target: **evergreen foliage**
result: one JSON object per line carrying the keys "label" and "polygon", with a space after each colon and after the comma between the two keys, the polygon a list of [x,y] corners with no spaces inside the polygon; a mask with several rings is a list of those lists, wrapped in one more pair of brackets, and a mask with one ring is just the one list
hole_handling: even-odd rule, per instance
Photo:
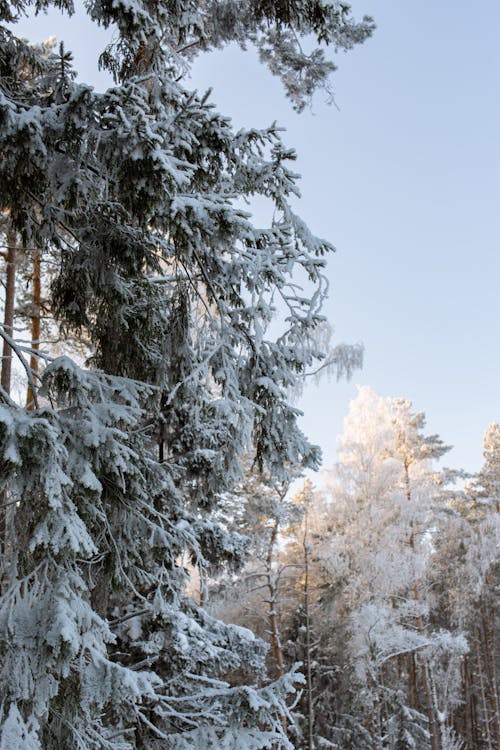
{"label": "evergreen foliage", "polygon": [[[297,428],[298,413],[287,397],[310,367],[325,357],[313,334],[322,322],[321,305],[327,289],[322,270],[332,245],[313,236],[289,204],[298,191],[293,152],[283,144],[278,127],[234,132],[228,119],[217,113],[208,98],[186,89],[183,82],[190,54],[232,41],[255,42],[299,109],[333,68],[317,50],[310,57],[298,52],[297,37],[314,34],[319,42],[347,49],[371,34],[372,22],[354,23],[345,4],[314,2],[169,2],[88,0],[86,9],[96,23],[117,28],[117,42],[103,53],[101,62],[115,74],[116,86],[101,94],[75,81],[69,53],[28,45],[0,26],[0,207],[9,213],[9,225],[24,252],[49,253],[56,263],[47,302],[60,334],[90,346],[89,370],[67,357],[43,356],[47,365],[39,379],[25,359],[29,349],[1,332],[30,379],[34,409],[27,411],[3,390],[0,411],[0,451],[3,507],[0,618],[0,750],[78,750],[291,748],[285,732],[286,700],[301,679],[293,670],[269,685],[265,677],[265,646],[248,631],[213,620],[187,596],[188,562],[215,570],[239,564],[245,541],[212,519],[219,500],[242,477],[238,459],[246,451],[280,483],[288,480],[290,466],[318,467],[319,454]],[[31,6],[40,11],[52,5],[72,13],[71,0],[0,1],[0,20],[11,21]],[[275,215],[270,227],[256,228],[238,201],[257,195],[267,198]],[[277,339],[267,333],[279,299],[286,312]],[[305,293],[291,282],[299,271],[311,286]]]}

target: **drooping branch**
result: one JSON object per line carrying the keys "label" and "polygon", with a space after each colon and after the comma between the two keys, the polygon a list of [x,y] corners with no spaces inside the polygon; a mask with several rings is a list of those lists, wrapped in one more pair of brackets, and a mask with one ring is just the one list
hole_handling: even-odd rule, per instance
{"label": "drooping branch", "polygon": [[[9,346],[18,358],[25,371],[27,377],[28,383],[31,388],[33,402],[36,409],[40,408],[37,395],[37,387],[35,383],[32,370],[25,358],[20,347],[16,343],[13,338],[6,333],[3,326],[0,326],[0,336]],[[39,377],[36,372],[36,377]]]}

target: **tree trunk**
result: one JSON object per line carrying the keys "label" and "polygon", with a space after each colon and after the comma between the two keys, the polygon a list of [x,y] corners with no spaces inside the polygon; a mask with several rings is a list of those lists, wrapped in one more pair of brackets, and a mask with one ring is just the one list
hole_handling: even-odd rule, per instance
{"label": "tree trunk", "polygon": [[[33,258],[33,279],[32,287],[33,291],[32,304],[31,327],[31,347],[33,351],[30,357],[30,367],[33,374],[39,373],[39,357],[35,354],[40,348],[41,326],[41,253],[37,249]],[[35,406],[34,395],[30,384],[28,384],[26,403],[27,410],[34,410]]]}
{"label": "tree trunk", "polygon": [[426,711],[428,716],[430,737],[431,750],[440,750],[441,745],[439,727],[436,718],[436,714],[434,706],[434,702],[431,690],[429,670],[428,663],[424,661],[421,672],[423,689],[425,698]]}
{"label": "tree trunk", "polygon": [[[439,725],[437,719],[437,710],[430,671],[428,663],[424,660],[421,670],[421,676],[429,725],[431,750],[440,750],[441,746],[441,734]],[[407,502],[411,502],[412,498],[410,476],[409,471],[410,465],[409,461],[405,459],[404,464],[404,472]],[[411,550],[415,552],[415,532],[413,518],[410,527],[410,533],[408,541]],[[412,593],[414,601],[419,602],[419,594],[417,580],[415,579],[412,586]],[[424,632],[424,624],[421,616],[418,616],[416,620],[417,631],[421,634]],[[410,700],[413,698],[412,694],[416,687],[416,675],[412,675],[410,670],[410,682],[413,678],[413,685],[410,685]]]}
{"label": "tree trunk", "polygon": [[463,719],[462,734],[465,741],[467,750],[474,750],[477,743],[477,739],[474,692],[472,688],[471,672],[470,667],[470,657],[466,655],[463,661],[462,671],[463,681]]}
{"label": "tree trunk", "polygon": [[[280,525],[280,518],[277,514],[273,519],[273,524],[267,550],[266,561],[265,577],[268,594],[268,618],[272,652],[274,661],[276,677],[281,677],[285,671],[281,639],[278,605],[279,588],[278,580],[273,571],[275,560],[275,549],[278,538]],[[282,503],[288,491],[288,486],[284,486],[278,492],[279,503]],[[281,722],[284,732],[287,733],[288,729],[287,716],[281,715]]]}
{"label": "tree trunk", "polygon": [[488,612],[486,604],[483,599],[481,603],[481,626],[482,648],[486,670],[486,675],[488,683],[488,693],[491,710],[491,730],[494,736],[495,746],[500,749],[500,706],[499,702],[495,658],[494,637],[493,633],[494,629],[492,613]]}
{"label": "tree trunk", "polygon": [[274,556],[274,552],[279,530],[279,520],[275,519],[271,532],[266,559],[266,582],[269,595],[268,603],[269,607],[268,617],[269,623],[272,651],[275,664],[276,676],[281,677],[284,673],[284,665],[279,626],[279,617],[277,609],[278,603],[278,593],[276,581],[273,575]]}
{"label": "tree trunk", "polygon": [[[6,285],[4,315],[4,332],[13,338],[14,329],[13,327],[14,321],[15,293],[16,263],[16,234],[11,228],[7,235],[6,274]],[[11,381],[13,352],[8,343],[4,339],[3,344],[1,375],[1,387],[9,395],[11,391]]]}
{"label": "tree trunk", "polygon": [[481,700],[481,726],[482,724],[481,732],[485,737],[487,750],[494,750],[490,729],[489,718],[489,713],[486,695],[486,690],[483,673],[483,665],[481,655],[480,642],[481,644],[481,633],[478,631],[476,642],[477,674],[479,681],[479,685]]}
{"label": "tree trunk", "polygon": [[308,509],[306,508],[304,520],[304,535],[303,539],[304,561],[304,591],[305,635],[306,639],[305,646],[306,674],[307,710],[307,750],[314,750],[314,738],[313,734],[314,720],[312,690],[311,640],[310,603],[309,578],[309,559],[308,530]]}
{"label": "tree trunk", "polygon": [[[14,328],[15,287],[16,267],[16,246],[17,238],[14,230],[10,228],[7,234],[6,275],[4,317],[3,326],[6,334],[13,338]],[[0,585],[0,593],[3,589],[8,551],[8,515],[9,509],[7,505],[9,496],[6,490],[3,486],[0,490],[0,558],[1,562]],[[13,351],[5,339],[3,343],[0,381],[2,389],[8,396],[11,392],[12,376],[12,365]]]}
{"label": "tree trunk", "polygon": [[417,696],[418,696],[417,677],[417,672],[415,659],[415,655],[413,652],[408,654],[407,658],[408,674],[409,707],[415,710],[419,710],[419,706]]}
{"label": "tree trunk", "polygon": [[198,566],[199,584],[199,604],[202,608],[206,606],[208,597],[207,585],[203,563],[199,561]]}

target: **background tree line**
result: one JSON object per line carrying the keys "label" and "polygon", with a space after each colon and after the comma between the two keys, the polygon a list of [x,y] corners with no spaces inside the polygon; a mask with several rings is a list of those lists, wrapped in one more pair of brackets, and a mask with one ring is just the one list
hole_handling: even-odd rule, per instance
{"label": "background tree line", "polygon": [[286,494],[284,487],[251,474],[228,503],[227,517],[251,536],[253,546],[248,565],[238,577],[223,578],[214,583],[209,608],[233,622],[250,624],[269,644],[269,666],[277,676],[299,660],[307,679],[290,731],[300,733],[299,747],[309,748],[420,750],[494,750],[500,743],[498,679],[500,665],[498,592],[499,574],[500,425],[492,423],[484,436],[484,466],[476,476],[438,468],[435,462],[449,450],[436,435],[426,436],[424,413],[415,413],[409,401],[382,397],[364,386],[352,403],[339,444],[339,461],[332,470],[324,471],[321,490],[306,481],[301,490]]}

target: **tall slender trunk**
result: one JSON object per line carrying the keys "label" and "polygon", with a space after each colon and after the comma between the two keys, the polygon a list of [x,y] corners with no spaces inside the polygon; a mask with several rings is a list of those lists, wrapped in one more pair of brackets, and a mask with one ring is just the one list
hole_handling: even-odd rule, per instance
{"label": "tall slender trunk", "polygon": [[312,675],[311,652],[311,636],[309,574],[309,557],[310,553],[308,539],[308,510],[306,506],[304,521],[304,535],[303,540],[304,562],[304,587],[303,591],[304,601],[305,625],[305,635],[306,639],[305,648],[306,674],[307,708],[307,750],[314,750],[314,739],[313,735],[314,719],[312,692]]}
{"label": "tall slender trunk", "polygon": [[481,717],[482,731],[485,736],[487,744],[487,750],[494,750],[494,747],[490,731],[489,714],[486,692],[486,688],[484,679],[480,645],[481,641],[481,635],[480,631],[477,633],[476,644],[477,674],[479,681],[479,685],[481,700]]}
{"label": "tall slender trunk", "polygon": [[[437,713],[433,694],[431,677],[428,663],[424,660],[421,669],[421,677],[425,701],[425,705],[429,723],[431,750],[440,750],[441,743],[440,738],[440,729],[437,720]],[[404,464],[404,475],[407,501],[411,502],[412,498],[410,476],[409,471],[410,465],[409,461],[405,459]],[[416,669],[414,673],[410,668],[409,675],[410,684],[409,687],[410,701],[414,698],[416,687]],[[412,518],[410,529],[410,533],[408,542],[411,550],[415,552],[415,530]],[[412,594],[415,602],[419,602],[419,595],[417,581],[415,578],[412,587]],[[419,633],[424,633],[424,624],[421,616],[416,617],[416,628]]]}
{"label": "tall slender trunk", "polygon": [[[276,676],[280,677],[284,674],[285,670],[281,639],[279,615],[279,583],[274,571],[275,563],[275,552],[279,534],[280,524],[280,517],[277,513],[273,519],[273,523],[267,549],[265,565],[265,579],[268,592],[268,617],[271,646],[275,668]],[[288,491],[288,486],[284,486],[277,490],[279,503],[282,503]],[[288,733],[288,723],[286,715],[281,715],[281,722],[284,732]]]}
{"label": "tall slender trunk", "polygon": [[[32,373],[37,374],[39,370],[39,358],[36,353],[40,348],[41,326],[41,254],[39,250],[36,250],[33,259],[32,294],[31,334],[31,347],[33,352],[30,358],[30,366]],[[35,406],[34,395],[30,384],[28,383],[26,403],[27,410],[34,410]]]}
{"label": "tall slender trunk", "polygon": [[[6,334],[13,338],[14,327],[15,290],[17,237],[15,232],[12,228],[7,232],[6,272],[5,301],[3,327]],[[6,575],[6,565],[9,545],[8,540],[8,515],[9,509],[7,504],[9,496],[3,485],[0,490],[0,592],[3,591],[4,579]],[[13,351],[5,339],[3,343],[0,381],[2,389],[8,396],[11,392],[12,376],[12,365]]]}
{"label": "tall slender trunk", "polygon": [[[15,231],[10,229],[7,235],[6,270],[6,285],[4,315],[4,332],[11,337],[13,336],[15,296],[16,262],[17,240]],[[3,343],[1,377],[1,387],[9,395],[11,391],[12,363],[13,353],[11,347],[4,339]]]}
{"label": "tall slender trunk", "polygon": [[490,717],[489,722],[491,726],[491,731],[494,737],[494,743],[497,748],[500,748],[500,709],[498,693],[498,686],[495,661],[494,630],[494,625],[492,626],[492,617],[491,613],[487,611],[487,605],[483,598],[480,605],[481,615],[481,623],[480,628],[481,632],[482,652],[484,656],[485,674],[488,686],[488,702],[490,706]]}
{"label": "tall slender trunk", "polygon": [[[429,724],[431,750],[440,750],[441,744],[439,726],[437,720],[435,702],[433,698],[432,683],[429,667],[427,660],[424,658],[421,664],[421,678],[424,698],[424,702]],[[416,618],[416,625],[418,633],[423,633],[424,627],[421,615]],[[418,593],[415,585],[413,591],[414,599],[418,602]]]}
{"label": "tall slender trunk", "polygon": [[429,723],[431,750],[440,750],[441,745],[439,727],[437,720],[433,697],[428,663],[425,660],[422,666],[422,682],[425,699],[425,702]]}
{"label": "tall slender trunk", "polygon": [[[419,710],[417,676],[417,670],[415,654],[410,652],[407,657],[408,677],[408,690],[409,704],[411,709]],[[404,477],[407,502],[411,503],[411,488],[409,472],[409,464],[406,459],[403,464],[404,470]],[[408,542],[410,548],[414,553],[415,547],[415,542],[413,524],[413,519],[410,526],[410,533]],[[415,580],[412,587],[413,600],[418,601],[418,588]],[[421,633],[422,627],[422,621],[418,617],[417,624],[417,628]]]}
{"label": "tall slender trunk", "polygon": [[413,652],[407,655],[408,681],[409,703],[411,709],[418,710],[419,708],[418,700],[417,673],[415,655]]}
{"label": "tall slender trunk", "polygon": [[206,606],[208,598],[208,592],[206,578],[205,574],[205,570],[202,562],[199,562],[197,568],[198,566],[199,584],[199,604],[202,608]]}
{"label": "tall slender trunk", "polygon": [[[425,660],[421,667],[421,678],[424,696],[424,702],[429,723],[431,750],[440,750],[439,729],[436,719],[436,713],[433,706],[433,701],[431,693],[429,669],[427,662]],[[409,698],[410,706],[418,708],[411,703],[417,703],[417,673],[414,654],[410,654],[411,661],[409,664]],[[410,503],[412,499],[409,469],[410,465],[406,459],[404,462],[404,476],[407,501]],[[411,550],[415,552],[415,533],[412,519],[410,527],[410,533],[408,541]],[[414,579],[412,587],[412,595],[415,602],[419,602],[419,595],[417,581]],[[424,630],[424,624],[420,615],[416,619],[416,627],[418,632],[422,634]]]}
{"label": "tall slender trunk", "polygon": [[281,677],[284,673],[284,665],[279,626],[278,601],[278,587],[273,573],[274,563],[275,546],[277,541],[279,529],[279,520],[275,519],[271,530],[266,559],[266,584],[269,596],[268,601],[269,608],[268,615],[272,651],[274,660],[276,673],[277,677]]}
{"label": "tall slender trunk", "polygon": [[472,688],[472,684],[470,664],[470,657],[466,655],[463,661],[462,671],[463,681],[463,723],[462,732],[466,745],[467,750],[474,750],[477,744],[477,729],[476,712],[474,692]]}

